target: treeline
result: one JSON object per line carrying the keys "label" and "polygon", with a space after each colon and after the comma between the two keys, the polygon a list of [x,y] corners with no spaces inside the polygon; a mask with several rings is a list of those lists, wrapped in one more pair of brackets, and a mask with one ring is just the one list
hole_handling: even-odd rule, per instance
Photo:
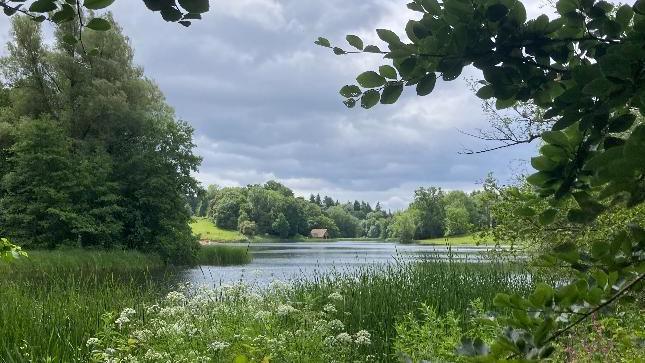
{"label": "treeline", "polygon": [[192,128],[177,119],[156,85],[144,76],[142,69],[133,64],[133,50],[116,23],[109,32],[96,32],[84,28],[82,43],[73,42],[79,27],[72,22],[56,27],[53,46],[43,43],[40,24],[25,17],[12,17],[11,39],[8,45],[8,55],[0,60],[1,81],[0,93],[0,234],[27,248],[52,248],[62,245],[110,248],[129,248],[158,252],[165,258],[178,262],[192,260],[197,245],[188,225],[190,215],[185,208],[185,196],[195,194],[198,185],[191,175],[201,160],[193,154]]}
{"label": "treeline", "polygon": [[419,188],[415,192],[413,201],[406,210],[394,214],[388,235],[403,242],[459,235],[475,232],[490,228],[495,225],[495,219],[493,213],[493,207],[498,200],[498,194],[495,188],[495,180],[489,175],[486,179],[482,189],[467,193],[459,190],[447,191],[435,187]]}
{"label": "treeline", "polygon": [[387,224],[391,215],[381,209],[378,203],[373,209],[369,203],[356,201],[341,204],[329,197],[312,196],[309,201],[302,197],[296,197],[291,189],[275,181],[270,181],[262,185],[251,185],[244,187],[229,187],[219,188],[211,186],[196,198],[189,198],[189,209],[196,215],[210,217],[219,228],[239,231],[248,236],[259,234],[267,234],[285,238],[297,236],[308,236],[313,228],[327,229],[331,238],[354,238],[359,237],[386,238]]}
{"label": "treeline", "polygon": [[295,196],[292,190],[276,181],[270,181],[262,185],[251,185],[244,187],[224,187],[210,186],[194,197],[188,199],[188,208],[193,215],[209,217],[220,228],[239,231],[248,236],[268,234],[284,238],[308,235],[313,228],[327,229],[331,238],[353,238],[362,237],[378,239],[392,238],[405,242],[423,239],[465,234],[493,227],[492,207],[498,197],[493,187],[494,180],[489,177],[483,189],[467,193],[460,191],[443,191],[440,187],[420,188],[415,191],[414,200],[407,209],[393,214],[383,210],[378,202],[373,208],[368,202],[356,200],[342,203],[328,196],[312,195],[307,199]]}

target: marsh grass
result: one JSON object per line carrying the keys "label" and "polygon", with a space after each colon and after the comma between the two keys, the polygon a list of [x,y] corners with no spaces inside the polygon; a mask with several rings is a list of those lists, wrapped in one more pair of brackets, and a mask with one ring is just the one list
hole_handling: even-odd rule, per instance
{"label": "marsh grass", "polygon": [[379,267],[366,267],[350,274],[322,275],[315,278],[296,282],[293,299],[315,304],[335,291],[344,297],[340,310],[344,313],[338,317],[350,331],[364,329],[371,333],[373,338],[372,354],[383,359],[393,359],[396,334],[395,324],[409,313],[420,315],[422,304],[431,305],[441,315],[453,310],[457,317],[464,318],[468,312],[471,301],[479,298],[485,303],[484,308],[492,309],[491,302],[497,292],[511,292],[526,293],[534,283],[523,264],[504,262],[469,263],[461,262],[428,260],[420,262],[407,262]]}
{"label": "marsh grass", "polygon": [[159,257],[135,252],[113,251],[64,250],[60,251],[30,251],[28,257],[9,263],[0,262],[0,362],[44,361],[63,362],[87,361],[88,354],[85,342],[101,328],[101,315],[107,312],[116,312],[128,306],[139,306],[153,301],[168,290],[176,274],[169,268],[165,267]]}
{"label": "marsh grass", "polygon": [[246,246],[235,246],[216,244],[210,244],[208,245],[202,245],[198,251],[197,262],[199,265],[220,266],[241,265],[250,263],[252,260],[252,255]]}

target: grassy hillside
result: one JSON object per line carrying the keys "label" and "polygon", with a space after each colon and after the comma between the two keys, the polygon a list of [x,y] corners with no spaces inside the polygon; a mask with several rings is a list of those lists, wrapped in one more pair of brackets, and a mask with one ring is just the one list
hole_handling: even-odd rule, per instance
{"label": "grassy hillside", "polygon": [[219,228],[208,218],[196,218],[191,221],[190,225],[194,234],[198,235],[200,239],[206,240],[228,242],[243,241],[247,239],[240,233],[238,231],[226,230]]}
{"label": "grassy hillside", "polygon": [[416,241],[421,244],[444,245],[448,244],[453,246],[476,245],[491,245],[495,244],[491,241],[480,238],[477,234],[468,234],[457,236],[445,237],[430,239],[420,240]]}

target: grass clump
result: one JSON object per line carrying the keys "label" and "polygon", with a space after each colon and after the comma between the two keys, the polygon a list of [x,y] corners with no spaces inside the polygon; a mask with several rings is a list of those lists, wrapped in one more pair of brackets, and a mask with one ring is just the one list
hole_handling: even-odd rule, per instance
{"label": "grass clump", "polygon": [[89,350],[86,346],[87,339],[103,327],[101,316],[110,311],[118,311],[129,306],[139,306],[154,301],[176,283],[174,271],[164,266],[159,256],[125,251],[56,250],[52,251],[29,251],[29,257],[10,262],[0,262],[0,362],[46,361],[61,362],[87,362],[89,357]]}
{"label": "grass clump", "polygon": [[202,245],[198,251],[197,262],[200,265],[220,266],[241,265],[250,263],[252,260],[252,256],[247,247],[215,244],[211,244],[207,245]]}

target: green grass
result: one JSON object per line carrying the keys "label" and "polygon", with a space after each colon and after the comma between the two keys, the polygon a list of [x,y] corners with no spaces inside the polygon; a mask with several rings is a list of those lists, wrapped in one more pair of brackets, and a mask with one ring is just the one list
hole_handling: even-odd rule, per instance
{"label": "green grass", "polygon": [[237,242],[246,240],[248,239],[238,231],[226,230],[219,228],[208,218],[195,218],[191,221],[190,226],[194,234],[199,236],[200,239],[218,242]]}
{"label": "green grass", "polygon": [[483,239],[476,234],[469,234],[465,235],[455,236],[436,238],[430,239],[418,240],[415,242],[422,244],[440,245],[444,245],[448,244],[452,246],[464,246],[487,245],[494,245],[494,242],[486,239]]}
{"label": "green grass", "polygon": [[29,257],[12,262],[0,262],[0,361],[9,363],[28,361],[33,358],[36,363],[50,358],[52,362],[84,362],[88,360],[88,352],[84,343],[102,327],[101,316],[107,312],[117,312],[128,306],[140,307],[155,300],[167,290],[175,275],[173,271],[166,268],[159,257],[135,252],[109,251],[66,250],[62,251],[29,251]]}
{"label": "green grass", "polygon": [[201,246],[198,252],[197,261],[199,265],[221,266],[240,265],[247,264],[252,261],[252,256],[247,247],[239,246],[235,246],[211,244],[212,245],[205,245]]}
{"label": "green grass", "polygon": [[339,292],[344,298],[340,318],[348,331],[367,330],[372,334],[374,344],[370,353],[387,360],[393,357],[393,342],[396,337],[395,324],[407,313],[418,314],[422,303],[434,306],[440,314],[452,310],[460,317],[465,316],[472,300],[479,298],[484,302],[486,309],[492,308],[491,302],[497,292],[528,292],[532,285],[528,278],[519,278],[520,274],[525,273],[522,266],[513,262],[481,263],[464,263],[426,261],[416,263],[405,263],[379,268],[366,268],[361,271],[344,276],[321,276],[310,281],[302,281],[297,284],[292,301],[304,301],[324,304],[324,298],[334,292]]}

